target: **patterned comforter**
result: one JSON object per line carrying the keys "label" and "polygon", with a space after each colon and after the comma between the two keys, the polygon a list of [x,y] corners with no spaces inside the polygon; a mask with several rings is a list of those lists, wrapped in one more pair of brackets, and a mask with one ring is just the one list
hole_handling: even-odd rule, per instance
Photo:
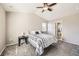
{"label": "patterned comforter", "polygon": [[44,48],[45,48],[52,44],[53,43],[57,43],[57,38],[56,40],[55,36],[48,34],[38,34],[34,35],[30,34],[29,37],[28,42],[29,40],[30,44],[31,44],[36,48],[36,52],[38,56],[39,55],[43,54],[44,50]]}

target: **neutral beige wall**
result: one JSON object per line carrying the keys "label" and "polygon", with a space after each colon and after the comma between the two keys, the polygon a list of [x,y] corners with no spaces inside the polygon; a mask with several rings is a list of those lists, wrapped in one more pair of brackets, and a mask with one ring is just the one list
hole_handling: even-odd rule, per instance
{"label": "neutral beige wall", "polygon": [[17,39],[19,38],[16,38],[24,32],[27,34],[29,31],[40,30],[41,30],[41,25],[43,22],[47,22],[45,20],[41,18],[34,14],[28,13],[20,13],[16,12],[18,13],[13,12],[13,13],[8,12],[7,15],[7,44],[13,44],[18,42]]}
{"label": "neutral beige wall", "polygon": [[[67,16],[62,18],[55,21],[52,21],[52,25],[56,24],[54,23],[56,22],[60,22],[62,26],[62,31],[64,36],[64,40],[67,42],[68,42],[79,45],[79,14],[74,14],[76,15]],[[54,27],[53,28],[54,30]]]}
{"label": "neutral beige wall", "polygon": [[5,47],[5,12],[0,5],[0,53],[1,55],[2,51]]}

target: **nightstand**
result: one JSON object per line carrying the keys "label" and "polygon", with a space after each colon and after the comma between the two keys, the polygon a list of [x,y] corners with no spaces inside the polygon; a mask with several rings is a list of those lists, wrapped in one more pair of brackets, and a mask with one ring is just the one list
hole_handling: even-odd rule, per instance
{"label": "nightstand", "polygon": [[21,40],[25,40],[26,45],[27,43],[28,36],[19,36],[18,39],[18,46],[20,46],[21,42]]}

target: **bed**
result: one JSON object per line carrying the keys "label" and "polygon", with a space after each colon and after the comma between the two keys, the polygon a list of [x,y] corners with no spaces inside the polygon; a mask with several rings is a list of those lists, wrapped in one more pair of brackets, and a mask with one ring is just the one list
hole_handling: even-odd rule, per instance
{"label": "bed", "polygon": [[42,55],[44,51],[44,48],[46,48],[52,44],[55,43],[57,43],[57,39],[55,38],[56,37],[50,34],[38,33],[40,34],[29,34],[28,42],[34,47],[36,48],[36,52],[35,50],[37,56],[38,55]]}

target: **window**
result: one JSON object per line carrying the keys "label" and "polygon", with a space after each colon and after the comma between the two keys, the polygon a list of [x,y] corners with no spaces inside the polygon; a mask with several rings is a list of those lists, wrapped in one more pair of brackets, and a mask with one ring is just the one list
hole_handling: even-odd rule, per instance
{"label": "window", "polygon": [[47,23],[42,23],[42,31],[45,32],[47,31]]}

